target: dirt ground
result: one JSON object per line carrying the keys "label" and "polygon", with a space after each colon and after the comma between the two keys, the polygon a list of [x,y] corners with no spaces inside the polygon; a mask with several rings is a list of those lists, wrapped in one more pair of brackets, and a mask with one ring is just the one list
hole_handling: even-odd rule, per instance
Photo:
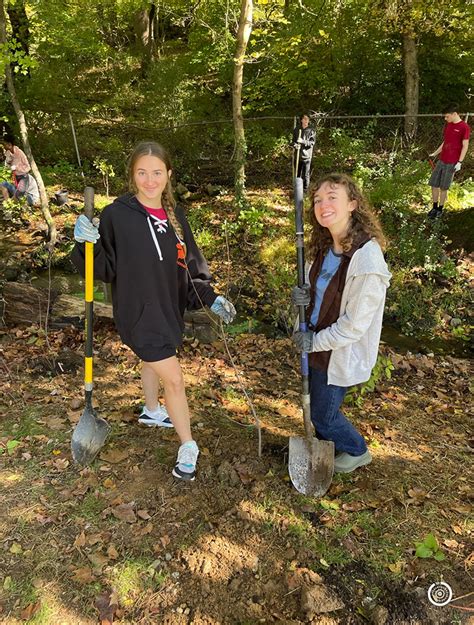
{"label": "dirt ground", "polygon": [[[197,481],[183,485],[170,475],[178,446],[174,431],[139,426],[137,416],[141,399],[138,363],[134,355],[120,344],[112,327],[104,323],[97,330],[95,405],[112,426],[110,438],[94,465],[83,470],[72,462],[69,445],[72,428],[82,413],[82,333],[72,328],[49,332],[47,337],[37,328],[7,328],[0,335],[0,361],[2,373],[0,452],[1,509],[0,514],[0,622],[79,625],[93,623],[205,625],[263,623],[344,625],[360,623],[413,625],[472,623],[474,600],[472,529],[472,414],[468,360],[421,354],[400,355],[384,348],[396,366],[391,379],[379,382],[376,391],[346,410],[369,441],[373,464],[350,475],[336,476],[328,493],[319,500],[296,493],[287,475],[288,438],[303,433],[299,399],[298,362],[289,340],[248,334],[227,338],[238,371],[233,368],[222,340],[206,346],[187,338],[181,355],[193,417],[193,429],[201,451]],[[428,588],[444,580],[453,590],[453,600],[445,607],[434,607],[428,600]],[[258,458],[257,432],[250,409],[238,381],[242,379],[261,424],[263,454]]]}

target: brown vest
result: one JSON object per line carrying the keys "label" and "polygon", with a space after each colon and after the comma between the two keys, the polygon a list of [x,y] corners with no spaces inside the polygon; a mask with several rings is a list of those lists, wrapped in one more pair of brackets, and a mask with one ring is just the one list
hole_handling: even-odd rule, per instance
{"label": "brown vest", "polygon": [[[317,323],[314,327],[310,320],[314,306],[316,282],[322,267],[325,256],[321,249],[319,250],[312,265],[309,273],[310,293],[311,299],[309,304],[306,309],[306,320],[309,329],[318,332],[330,326],[337,321],[340,315],[340,309],[343,290],[346,282],[346,278],[348,267],[354,253],[370,240],[369,235],[363,234],[354,244],[348,252],[343,252],[340,264],[335,274],[329,283],[323,297],[323,298]],[[327,371],[331,354],[331,351],[313,352],[309,353],[309,365],[312,367],[322,371]]]}

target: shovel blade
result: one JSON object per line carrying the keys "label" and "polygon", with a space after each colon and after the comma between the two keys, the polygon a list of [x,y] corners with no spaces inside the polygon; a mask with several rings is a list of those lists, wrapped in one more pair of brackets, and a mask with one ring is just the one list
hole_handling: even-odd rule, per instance
{"label": "shovel blade", "polygon": [[72,456],[75,462],[84,466],[89,465],[93,461],[104,444],[107,437],[110,431],[110,427],[106,421],[102,418],[98,418],[94,411],[86,408],[83,413],[73,432],[71,443]]}
{"label": "shovel blade", "polygon": [[291,437],[289,440],[289,452],[288,469],[290,478],[297,491],[306,495],[318,497],[324,495],[330,487],[334,471],[334,443],[331,441],[323,441],[316,438],[311,439],[299,437]]}

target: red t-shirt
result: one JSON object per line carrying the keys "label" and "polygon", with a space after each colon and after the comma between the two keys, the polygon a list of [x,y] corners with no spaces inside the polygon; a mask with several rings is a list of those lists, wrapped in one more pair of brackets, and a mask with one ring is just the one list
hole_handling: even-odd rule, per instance
{"label": "red t-shirt", "polygon": [[143,208],[145,208],[148,213],[160,219],[165,220],[167,219],[167,215],[165,209],[163,208],[159,208],[157,209],[148,207],[142,204]]}
{"label": "red t-shirt", "polygon": [[462,120],[456,123],[446,123],[444,130],[444,134],[443,147],[440,156],[440,158],[444,163],[453,164],[458,162],[461,153],[463,140],[469,139],[470,133],[470,127]]}

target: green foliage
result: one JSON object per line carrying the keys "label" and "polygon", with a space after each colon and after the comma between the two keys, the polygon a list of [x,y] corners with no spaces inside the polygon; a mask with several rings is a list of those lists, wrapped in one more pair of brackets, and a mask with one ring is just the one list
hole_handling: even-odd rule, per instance
{"label": "green foliage", "polygon": [[390,380],[394,366],[390,357],[382,354],[379,354],[375,365],[371,373],[369,380],[363,384],[351,387],[345,397],[345,403],[359,407],[362,406],[366,395],[373,392],[376,388],[378,383],[384,379]]}
{"label": "green foliage", "polygon": [[194,231],[194,236],[197,244],[203,253],[207,260],[211,260],[218,252],[222,243],[220,239],[209,228],[203,228],[197,231]]}
{"label": "green foliage", "polygon": [[415,556],[422,559],[433,558],[437,561],[442,561],[446,558],[444,554],[440,548],[438,542],[435,536],[430,533],[425,538],[422,542],[416,542],[415,545],[416,547]]}
{"label": "green foliage", "polygon": [[94,159],[93,166],[99,171],[102,176],[105,189],[107,197],[109,196],[109,179],[115,177],[115,172],[112,164],[107,161],[107,159],[98,157]]}
{"label": "green foliage", "polygon": [[234,235],[238,232],[243,232],[255,237],[260,236],[263,232],[265,225],[265,217],[267,213],[267,208],[264,202],[258,201],[253,204],[246,201],[240,203],[242,207],[238,213],[236,220],[226,225],[228,234]]}

